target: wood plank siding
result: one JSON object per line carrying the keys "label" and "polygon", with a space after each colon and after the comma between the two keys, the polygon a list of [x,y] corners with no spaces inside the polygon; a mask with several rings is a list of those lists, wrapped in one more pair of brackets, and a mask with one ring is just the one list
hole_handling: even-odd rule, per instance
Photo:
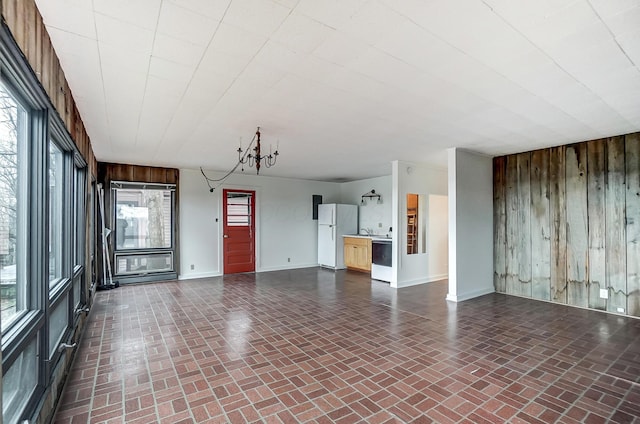
{"label": "wood plank siding", "polygon": [[577,306],[640,317],[640,133],[624,135],[494,158],[494,281],[496,291]]}
{"label": "wood plank siding", "polygon": [[0,5],[2,15],[15,41],[27,60],[29,65],[47,94],[53,106],[57,112],[82,156],[88,165],[90,174],[95,177],[97,173],[97,162],[90,141],[68,84],[40,14],[37,9],[34,0],[1,0]]}
{"label": "wood plank siding", "polygon": [[493,163],[494,171],[494,178],[495,182],[494,187],[494,254],[495,261],[494,272],[494,284],[497,291],[505,293],[506,289],[506,209],[506,157],[496,158]]}

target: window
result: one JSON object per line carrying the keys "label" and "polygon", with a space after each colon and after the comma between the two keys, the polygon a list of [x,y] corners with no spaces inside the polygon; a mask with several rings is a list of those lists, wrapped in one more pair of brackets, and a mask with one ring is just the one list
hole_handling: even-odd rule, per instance
{"label": "window", "polygon": [[228,193],[227,198],[227,226],[251,226],[251,193]]}
{"label": "window", "polygon": [[123,254],[117,253],[116,256],[116,274],[120,275],[129,274],[135,274],[151,272],[168,272],[173,271],[173,256],[172,252],[164,252],[160,253]]}
{"label": "window", "polygon": [[131,249],[147,249],[172,248],[172,190],[143,188],[137,189],[123,189],[116,189],[116,250]]}
{"label": "window", "polygon": [[69,315],[69,300],[68,296],[64,296],[61,300],[58,301],[56,305],[52,305],[49,318],[49,356],[52,357],[55,355],[57,347],[58,347],[68,327]]}
{"label": "window", "polygon": [[74,266],[84,266],[85,255],[86,217],[86,199],[85,201],[86,188],[85,169],[81,168],[75,167],[75,190],[73,214],[73,224],[75,233],[73,238]]}
{"label": "window", "polygon": [[0,81],[0,292],[2,333],[29,307],[27,284],[27,259],[28,213],[29,208],[28,197],[28,113],[26,109],[3,81]]}
{"label": "window", "polygon": [[34,338],[27,346],[13,363],[8,370],[3,376],[2,383],[2,396],[3,402],[2,409],[3,422],[10,424],[16,422],[19,414],[25,406],[35,389],[38,381],[38,364],[37,357],[38,347],[37,338]]}
{"label": "window", "polygon": [[63,203],[64,199],[64,154],[54,141],[49,141],[49,171],[48,175],[49,193],[49,278],[50,287],[61,281],[63,273],[63,239],[62,235],[63,231],[64,217]]}
{"label": "window", "polygon": [[58,114],[51,107],[51,103],[32,72],[25,72],[24,58],[3,24],[0,28],[0,286],[2,366],[2,423],[13,424],[28,419],[44,401],[47,385],[58,378],[61,368],[57,366],[65,354],[58,351],[60,342],[67,342],[74,329],[70,326],[81,321],[73,319],[73,311],[83,295],[85,230],[85,201],[86,163],[77,150]]}
{"label": "window", "polygon": [[131,281],[138,280],[152,274],[175,273],[174,234],[174,220],[173,216],[175,198],[174,193],[175,185],[148,184],[129,182],[112,182],[112,187],[114,198],[113,218],[115,223],[114,273]]}
{"label": "window", "polygon": [[73,198],[74,205],[73,212],[73,225],[74,231],[72,251],[74,255],[73,280],[73,301],[74,309],[84,302],[82,287],[85,282],[85,277],[86,237],[86,175],[85,168],[74,167],[75,194]]}

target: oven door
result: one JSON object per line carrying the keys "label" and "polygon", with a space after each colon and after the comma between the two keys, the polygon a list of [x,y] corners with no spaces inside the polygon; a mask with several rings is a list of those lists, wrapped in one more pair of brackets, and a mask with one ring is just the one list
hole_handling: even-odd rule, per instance
{"label": "oven door", "polygon": [[392,242],[384,240],[372,240],[372,264],[390,267],[392,266]]}

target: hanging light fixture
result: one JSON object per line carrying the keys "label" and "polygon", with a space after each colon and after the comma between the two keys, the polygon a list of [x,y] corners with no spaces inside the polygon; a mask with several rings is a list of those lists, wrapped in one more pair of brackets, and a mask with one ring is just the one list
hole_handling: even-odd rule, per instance
{"label": "hanging light fixture", "polygon": [[238,154],[238,160],[234,167],[222,177],[217,179],[208,177],[200,166],[200,170],[209,188],[209,192],[213,192],[216,188],[221,186],[226,179],[242,164],[241,170],[244,171],[244,165],[247,164],[251,167],[255,165],[258,176],[261,165],[264,165],[267,169],[275,165],[279,154],[278,150],[279,146],[279,140],[275,152],[271,152],[271,147],[268,155],[262,155],[261,150],[261,136],[260,127],[257,127],[257,130],[254,136],[246,150],[242,149],[241,140],[240,142],[240,146],[237,150]]}
{"label": "hanging light fixture", "polygon": [[372,189],[372,190],[368,192],[361,196],[361,203],[362,205],[366,205],[366,203],[365,198],[366,198],[370,199],[377,198],[377,204],[382,204],[382,202],[381,195],[376,193],[374,189]]}
{"label": "hanging light fixture", "polygon": [[257,130],[255,134],[255,138],[256,144],[253,148],[253,153],[250,153],[251,145],[243,152],[241,145],[237,150],[238,154],[238,162],[243,165],[242,170],[244,172],[244,164],[248,164],[251,168],[255,165],[257,174],[259,174],[260,168],[262,163],[267,169],[275,165],[279,154],[277,145],[275,152],[272,152],[270,147],[270,151],[268,155],[261,155],[261,136],[260,127],[257,127]]}

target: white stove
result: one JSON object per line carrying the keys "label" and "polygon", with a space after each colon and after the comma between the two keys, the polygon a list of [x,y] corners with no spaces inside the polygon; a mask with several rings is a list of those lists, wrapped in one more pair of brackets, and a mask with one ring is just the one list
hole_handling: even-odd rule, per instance
{"label": "white stove", "polygon": [[391,282],[392,272],[392,240],[385,238],[372,238],[372,255],[371,278],[382,281]]}

